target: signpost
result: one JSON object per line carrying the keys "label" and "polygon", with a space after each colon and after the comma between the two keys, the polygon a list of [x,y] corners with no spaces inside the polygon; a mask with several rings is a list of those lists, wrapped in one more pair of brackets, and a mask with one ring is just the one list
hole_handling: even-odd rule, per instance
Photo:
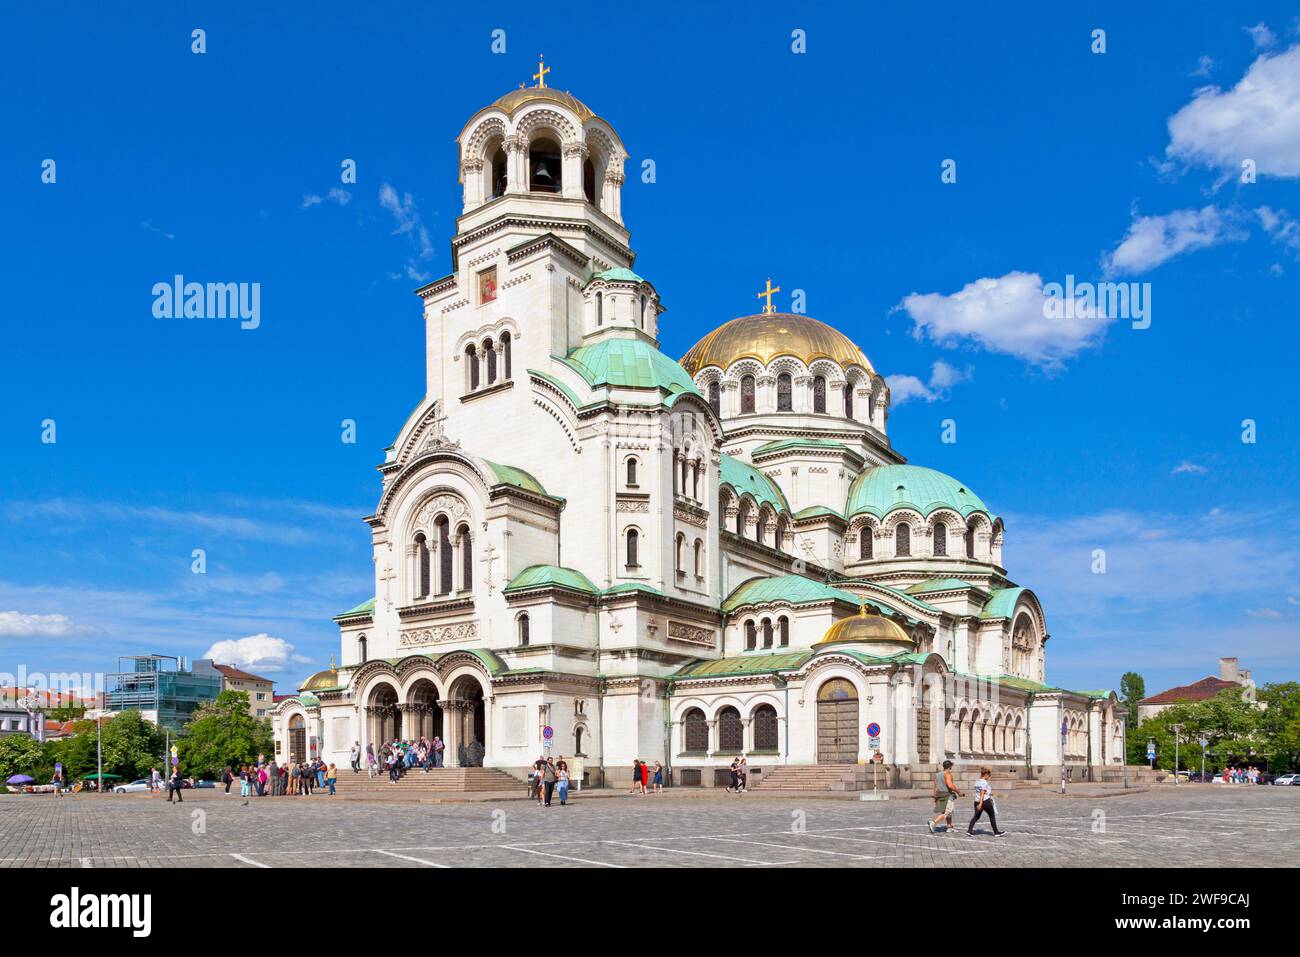
{"label": "signpost", "polygon": [[1066,754],[1067,732],[1068,728],[1067,721],[1064,717],[1061,726],[1061,777],[1060,794],[1066,794],[1066,777],[1067,773],[1066,764]]}
{"label": "signpost", "polygon": [[1153,739],[1149,739],[1147,749],[1147,758],[1150,763],[1152,771],[1153,770],[1156,756],[1155,744]]}
{"label": "signpost", "polygon": [[548,750],[552,748],[553,742],[554,731],[553,727],[547,725],[543,727],[542,732],[544,748]]}
{"label": "signpost", "polygon": [[1204,784],[1205,780],[1206,749],[1208,744],[1207,738],[1203,735],[1198,739],[1202,750],[1202,756],[1201,775],[1200,782]]}
{"label": "signpost", "polygon": [[1171,730],[1174,732],[1175,742],[1174,785],[1179,784],[1179,755],[1180,733],[1182,729],[1182,724],[1175,724],[1170,726]]}
{"label": "signpost", "polygon": [[871,793],[859,795],[861,800],[885,800],[888,795],[880,795],[878,788],[878,773],[880,761],[878,759],[881,740],[881,725],[876,722],[870,722],[866,728],[869,747],[873,753],[871,761],[873,772],[873,788]]}

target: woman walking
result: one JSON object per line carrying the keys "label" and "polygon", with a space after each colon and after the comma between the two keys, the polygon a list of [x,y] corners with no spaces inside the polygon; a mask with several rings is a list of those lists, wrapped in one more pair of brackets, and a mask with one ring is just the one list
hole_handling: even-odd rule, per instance
{"label": "woman walking", "polygon": [[240,775],[241,786],[240,787],[240,797],[245,798],[250,797],[250,777],[247,765],[245,765],[241,766]]}
{"label": "woman walking", "polygon": [[558,780],[557,787],[560,805],[564,807],[567,803],[570,776],[567,763],[562,760],[557,764],[557,774]]}
{"label": "woman walking", "polygon": [[654,793],[658,794],[662,793],[663,783],[663,769],[660,762],[656,761],[654,766],[653,785],[653,789]]}
{"label": "woman walking", "polygon": [[739,764],[737,772],[740,793],[744,793],[747,791],[748,771],[747,759],[743,756],[739,758]]}
{"label": "woman walking", "polygon": [[328,792],[329,796],[334,796],[337,776],[337,769],[335,763],[331,762],[328,767],[326,774],[326,779],[328,787]]}
{"label": "woman walking", "polygon": [[631,789],[628,793],[636,793],[641,784],[641,762],[639,758],[634,760],[632,771],[633,780]]}
{"label": "woman walking", "polygon": [[974,835],[974,826],[982,814],[987,813],[994,836],[1002,836],[1005,832],[999,829],[996,816],[996,810],[989,780],[991,773],[989,768],[985,767],[980,769],[980,778],[975,785],[976,796],[974,804],[975,813],[968,826],[967,835]]}
{"label": "woman walking", "polygon": [[366,760],[368,777],[372,780],[374,776],[376,768],[376,760],[373,743],[368,743],[366,747]]}

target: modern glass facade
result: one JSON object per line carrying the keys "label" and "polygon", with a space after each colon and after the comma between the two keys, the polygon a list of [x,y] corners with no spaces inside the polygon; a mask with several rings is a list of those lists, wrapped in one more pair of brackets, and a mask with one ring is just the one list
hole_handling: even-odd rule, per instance
{"label": "modern glass facade", "polygon": [[107,709],[113,711],[137,709],[161,728],[179,729],[199,705],[216,699],[222,689],[222,676],[208,659],[194,661],[191,670],[185,670],[181,659],[168,656],[147,655],[119,657],[119,671],[108,676]]}

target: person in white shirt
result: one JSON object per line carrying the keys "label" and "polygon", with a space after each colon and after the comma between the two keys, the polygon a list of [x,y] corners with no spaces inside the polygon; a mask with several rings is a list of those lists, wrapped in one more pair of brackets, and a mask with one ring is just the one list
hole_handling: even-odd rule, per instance
{"label": "person in white shirt", "polygon": [[1005,832],[999,829],[996,816],[996,809],[990,783],[991,770],[985,767],[980,769],[980,777],[975,786],[976,795],[974,804],[975,812],[968,826],[967,835],[974,835],[974,826],[982,814],[987,814],[995,836],[1002,836]]}

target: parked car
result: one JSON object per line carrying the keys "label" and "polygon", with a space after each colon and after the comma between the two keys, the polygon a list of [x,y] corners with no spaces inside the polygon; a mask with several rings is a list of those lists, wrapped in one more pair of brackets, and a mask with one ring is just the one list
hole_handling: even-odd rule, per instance
{"label": "parked car", "polygon": [[1266,772],[1260,772],[1255,783],[1260,785],[1271,784],[1275,779],[1276,775]]}
{"label": "parked car", "polygon": [[1274,785],[1291,785],[1296,778],[1300,776],[1294,773],[1285,774],[1279,775],[1273,779],[1271,783]]}
{"label": "parked car", "polygon": [[125,784],[119,784],[113,788],[114,793],[126,793],[147,792],[151,790],[151,785],[149,779],[139,779]]}

